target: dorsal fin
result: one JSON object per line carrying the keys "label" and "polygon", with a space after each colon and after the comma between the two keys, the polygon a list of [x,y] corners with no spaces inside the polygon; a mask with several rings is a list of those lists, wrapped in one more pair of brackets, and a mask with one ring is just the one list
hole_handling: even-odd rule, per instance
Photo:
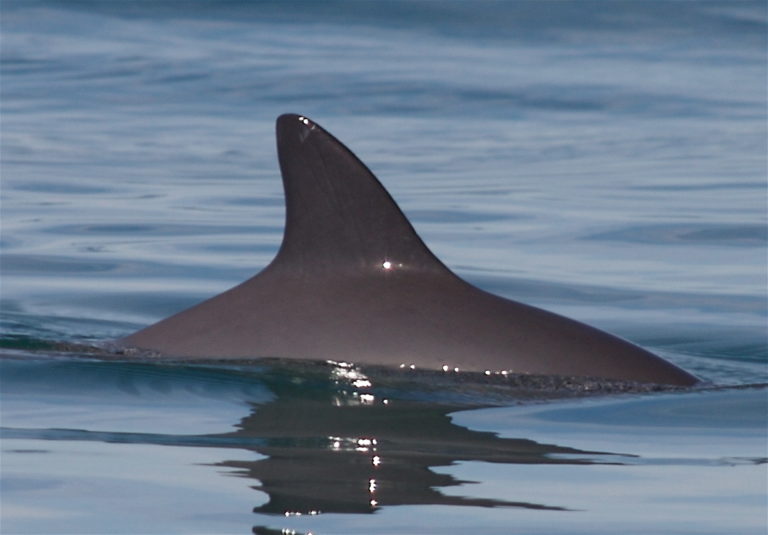
{"label": "dorsal fin", "polygon": [[304,116],[282,115],[277,122],[278,149],[286,195],[286,229],[283,243],[273,263],[246,282],[122,339],[119,344],[186,358],[248,358],[269,357],[344,361],[393,366],[407,364],[430,369],[449,369],[588,376],[684,385],[695,384],[696,378],[637,346],[572,320],[479,290],[452,274],[426,247],[395,203],[375,177],[343,144]]}
{"label": "dorsal fin", "polygon": [[286,200],[286,224],[283,242],[273,265],[305,270],[366,271],[383,266],[387,269],[398,267],[410,269],[448,271],[446,267],[430,252],[392,198],[373,174],[356,156],[331,134],[304,116],[286,114],[278,118],[276,128],[278,153]]}

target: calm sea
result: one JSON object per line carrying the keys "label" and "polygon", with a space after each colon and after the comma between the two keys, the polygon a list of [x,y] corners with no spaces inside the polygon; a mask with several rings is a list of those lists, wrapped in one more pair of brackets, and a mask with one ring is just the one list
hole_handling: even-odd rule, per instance
{"label": "calm sea", "polygon": [[[529,2],[266,2],[239,0],[4,0],[0,6],[2,69],[0,81],[2,153],[2,374],[2,534],[235,534],[509,534],[765,534],[766,525],[766,405],[768,376],[766,330],[766,6],[764,2],[561,1]],[[126,334],[243,281],[271,261],[282,238],[284,208],[274,145],[274,118],[288,111],[310,116],[351,147],[377,174],[435,254],[462,277],[489,291],[565,314],[628,338],[691,371],[713,385],[712,389],[522,403],[495,388],[427,377],[393,376],[348,368],[214,367],[95,361],[50,349],[51,342],[98,343]],[[367,374],[371,387],[356,386],[354,373]]]}

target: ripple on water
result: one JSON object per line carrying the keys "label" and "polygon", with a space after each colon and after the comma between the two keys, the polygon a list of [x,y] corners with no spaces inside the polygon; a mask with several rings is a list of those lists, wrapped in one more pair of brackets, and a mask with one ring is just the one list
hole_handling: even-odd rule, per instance
{"label": "ripple on water", "polygon": [[763,247],[768,241],[768,227],[756,224],[706,224],[675,223],[677,224],[661,224],[641,226],[635,226],[593,234],[585,238],[593,240],[618,241],[632,243],[642,243],[658,245],[709,245],[743,247]]}

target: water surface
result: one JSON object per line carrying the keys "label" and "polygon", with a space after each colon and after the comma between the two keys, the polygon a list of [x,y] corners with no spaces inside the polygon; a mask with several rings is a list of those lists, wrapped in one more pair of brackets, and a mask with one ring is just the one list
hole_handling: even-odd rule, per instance
{"label": "water surface", "polygon": [[[6,0],[2,5],[2,236],[2,524],[3,533],[376,533],[764,533],[766,508],[766,294],[766,6],[759,2],[387,2],[326,3]],[[349,145],[379,176],[432,250],[462,277],[487,290],[574,317],[637,342],[718,387],[699,391],[627,393],[524,403],[500,385],[363,371],[372,386],[356,387],[348,369],[164,365],[92,360],[90,355],[55,351],[50,342],[99,343],[123,335],[241,282],[271,261],[282,237],[284,211],[273,138],[274,118],[287,111],[309,115]]]}

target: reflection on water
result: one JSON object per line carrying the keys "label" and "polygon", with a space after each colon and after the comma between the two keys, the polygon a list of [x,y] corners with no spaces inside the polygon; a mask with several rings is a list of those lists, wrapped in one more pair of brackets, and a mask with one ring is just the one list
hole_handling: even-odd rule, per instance
{"label": "reflection on water", "polygon": [[[453,422],[450,412],[490,404],[492,397],[468,399],[468,387],[460,385],[459,374],[449,373],[439,389],[449,392],[437,402],[427,387],[417,390],[410,371],[397,371],[380,379],[346,363],[312,364],[308,363],[233,367],[182,366],[121,362],[19,360],[22,352],[7,351],[2,361],[5,402],[3,439],[90,442],[109,444],[150,444],[176,447],[221,448],[220,461],[213,464],[252,481],[250,485],[267,495],[254,494],[254,513],[287,517],[331,513],[367,514],[395,505],[435,505],[525,508],[531,510],[569,510],[564,504],[472,496],[471,482],[434,470],[468,460],[507,464],[616,464],[621,457],[517,438],[500,438],[493,432],[474,431]],[[245,400],[251,411],[235,425],[235,431],[202,434],[184,433],[174,424],[152,423],[154,407],[161,404],[165,414],[210,406],[213,399]],[[54,396],[56,409],[47,416],[14,415],[16,405],[32,397],[43,403],[47,396]],[[131,430],[119,412],[111,413],[108,407],[133,406],[137,403],[146,411],[139,426]],[[255,527],[254,533],[272,533],[268,527]],[[448,487],[461,487],[463,492],[443,493]],[[453,392],[443,387],[455,378]],[[512,487],[515,493],[525,496],[525,490]],[[105,407],[93,405],[97,398]]]}
{"label": "reflection on water", "polygon": [[[754,488],[764,457],[759,454],[761,422],[753,397],[698,392],[531,405],[536,400],[585,394],[538,380],[491,378],[478,374],[361,369],[345,363],[273,362],[186,365],[170,363],[76,360],[74,352],[55,359],[19,349],[2,351],[1,369],[4,525],[16,532],[99,533],[107,531],[105,522],[122,522],[146,533],[142,520],[151,514],[157,523],[153,532],[242,532],[245,526],[257,534],[328,532],[393,533],[392,520],[413,527],[411,515],[442,511],[455,517],[429,519],[448,533],[466,533],[465,525],[453,525],[459,515],[499,530],[513,519],[527,526],[558,525],[567,533],[571,522],[617,527],[626,514],[642,522],[624,495],[606,496],[617,484],[639,500],[659,496],[682,501],[670,510],[657,506],[652,510],[666,519],[697,505],[701,495],[732,496],[734,488]],[[730,510],[746,509],[745,526],[751,525],[755,509],[739,500]],[[690,489],[687,476],[699,482]],[[691,444],[707,446],[694,452]],[[526,401],[527,407],[508,407]]]}
{"label": "reflection on water", "polygon": [[[382,507],[401,505],[505,506],[532,509],[566,510],[562,505],[442,494],[441,489],[471,483],[433,470],[437,467],[450,466],[461,461],[478,461],[513,464],[599,464],[601,454],[524,439],[500,438],[494,433],[474,431],[453,423],[449,413],[468,407],[455,403],[434,403],[380,396],[370,378],[348,364],[332,363],[324,388],[310,387],[297,377],[287,380],[279,374],[261,376],[276,396],[272,402],[253,406],[251,414],[241,420],[235,433],[226,434],[256,445],[253,449],[267,457],[257,460],[227,460],[218,465],[236,469],[238,474],[256,480],[255,487],[268,495],[268,500],[253,510],[258,513],[292,516],[332,513],[371,513]],[[254,533],[270,533],[266,528],[257,528]],[[611,463],[616,463],[616,456],[610,456]]]}

